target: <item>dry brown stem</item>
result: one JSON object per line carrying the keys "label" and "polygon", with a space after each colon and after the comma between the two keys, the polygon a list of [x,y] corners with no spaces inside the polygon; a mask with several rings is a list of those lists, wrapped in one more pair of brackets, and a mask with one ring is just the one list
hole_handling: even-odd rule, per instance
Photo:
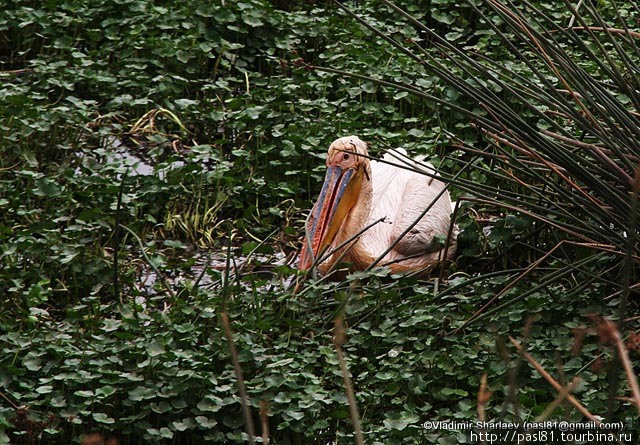
{"label": "dry brown stem", "polygon": [[478,420],[482,422],[486,422],[486,405],[492,396],[492,392],[487,390],[487,373],[483,373],[481,380],[477,398],[477,404]]}
{"label": "dry brown stem", "polygon": [[228,341],[233,364],[241,400],[242,409],[245,422],[246,431],[248,435],[248,440],[251,445],[255,445],[255,430],[249,406],[249,401],[244,382],[243,374],[240,365],[237,351],[235,345],[228,315],[226,311],[221,314],[221,319],[225,335]]}
{"label": "dry brown stem", "polygon": [[359,413],[351,380],[342,348],[342,345],[346,342],[346,337],[344,325],[342,317],[337,317],[334,322],[334,338],[333,340],[336,352],[341,369],[351,416],[357,445],[364,445],[364,440],[361,426]]}
{"label": "dry brown stem", "polygon": [[[525,351],[521,344],[511,336],[508,336],[511,342],[521,354],[538,372],[546,380],[560,393],[561,393],[565,390],[562,385],[558,382],[545,370],[543,366],[534,359],[529,353]],[[591,421],[592,421],[598,425],[602,422],[597,419],[594,415],[590,413],[584,405],[574,397],[567,393],[566,398],[578,411]]]}

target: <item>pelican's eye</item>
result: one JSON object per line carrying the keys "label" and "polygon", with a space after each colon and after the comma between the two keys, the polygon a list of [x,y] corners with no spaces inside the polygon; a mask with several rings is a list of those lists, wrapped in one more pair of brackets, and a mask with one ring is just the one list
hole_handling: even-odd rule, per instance
{"label": "pelican's eye", "polygon": [[343,159],[346,160],[350,159],[349,158],[349,154],[345,153],[343,155]]}

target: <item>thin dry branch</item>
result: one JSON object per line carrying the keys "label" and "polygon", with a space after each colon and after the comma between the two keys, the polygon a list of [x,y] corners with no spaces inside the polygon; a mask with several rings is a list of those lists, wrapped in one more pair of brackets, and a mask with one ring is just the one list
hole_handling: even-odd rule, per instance
{"label": "thin dry branch", "polygon": [[492,396],[492,392],[487,390],[487,373],[483,373],[481,380],[477,398],[477,406],[478,420],[482,422],[486,422],[486,405]]}
{"label": "thin dry branch", "polygon": [[581,247],[586,247],[611,252],[612,246],[596,243],[583,243],[566,240],[562,240],[551,249],[510,282],[499,292],[479,309],[458,328],[451,332],[453,334],[457,334],[479,316],[490,306],[540,265],[543,261],[564,244],[569,244]]}
{"label": "thin dry branch", "polygon": [[547,408],[536,418],[536,422],[541,422],[548,418],[555,410],[561,402],[565,400],[567,397],[575,388],[580,381],[580,379],[577,375],[568,386],[563,387],[559,394],[553,402],[549,404]]}
{"label": "thin dry branch", "polygon": [[33,72],[34,70],[31,68],[23,68],[25,69],[9,70],[4,70],[0,71],[0,76],[13,76],[20,75]]}
{"label": "thin dry branch", "polygon": [[[626,111],[635,116],[640,117],[640,113],[627,109]],[[568,94],[571,93],[567,90],[562,89],[558,89],[557,92],[562,93]],[[606,109],[601,105],[595,105],[598,106],[602,111],[606,111]],[[564,118],[568,118],[570,117],[562,113],[558,113],[558,115],[560,115],[564,117]],[[580,98],[584,97],[579,93],[574,93],[577,94]],[[550,112],[557,113],[550,110],[546,110]]]}
{"label": "thin dry branch", "polygon": [[[539,373],[546,380],[555,388],[558,393],[562,393],[564,389],[562,385],[557,381],[545,370],[543,366],[536,361],[529,353],[525,351],[522,345],[516,340],[510,336],[508,337],[511,342],[521,354]],[[589,412],[583,404],[570,394],[566,394],[566,399],[582,414],[597,425],[601,425],[601,421],[595,416]]]}
{"label": "thin dry branch", "polygon": [[260,414],[262,430],[262,440],[263,444],[268,445],[269,443],[269,437],[268,414],[268,402],[261,400],[260,403]]}
{"label": "thin dry branch", "polygon": [[613,34],[622,34],[631,36],[635,38],[640,38],[640,32],[616,28],[606,27],[608,28],[600,27],[596,27],[590,26],[588,27],[579,26],[575,27],[571,27],[564,30],[580,31],[585,30],[596,31],[609,32]]}
{"label": "thin dry branch", "polygon": [[618,355],[623,366],[632,394],[633,400],[640,415],[640,387],[639,389],[637,378],[633,370],[633,367],[629,357],[628,352],[621,335],[615,324],[612,321],[604,319],[604,324],[611,338],[615,343],[618,351]]}
{"label": "thin dry branch", "polygon": [[346,342],[346,337],[344,325],[342,317],[335,318],[334,327],[335,327],[333,340],[341,370],[343,378],[355,435],[357,445],[364,445],[364,440],[360,421],[360,417],[355,396],[346,362],[342,348],[342,345]]}
{"label": "thin dry branch", "polygon": [[512,11],[506,6],[501,4],[495,0],[489,0],[496,10],[500,10],[507,16],[511,17],[512,21],[523,33],[527,34],[536,47],[538,48],[539,54],[557,78],[565,87],[576,103],[582,110],[585,116],[591,121],[593,125],[599,128],[601,127],[598,122],[586,106],[585,106],[580,97],[576,96],[576,92],[571,88],[570,84],[561,73],[559,69],[545,50],[542,44],[533,34],[530,28],[520,15]]}
{"label": "thin dry branch", "polygon": [[588,193],[565,174],[561,171],[561,167],[556,164],[549,161],[533,150],[528,150],[512,142],[497,134],[487,131],[484,133],[493,139],[519,151],[541,162],[550,170],[576,191],[582,195],[596,206],[600,207],[604,211],[606,211],[606,207],[604,204]]}
{"label": "thin dry branch", "polygon": [[226,311],[221,314],[221,319],[225,335],[228,341],[233,364],[241,400],[242,407],[246,430],[248,436],[248,440],[251,445],[255,445],[255,430],[249,406],[249,399],[246,390],[242,370],[240,366],[238,355],[233,338],[228,314]]}
{"label": "thin dry branch", "polygon": [[545,130],[543,130],[542,133],[553,138],[569,144],[577,146],[581,148],[589,149],[613,171],[622,177],[631,188],[634,183],[633,179],[628,174],[603,152],[601,148],[596,145],[586,143],[569,138],[556,133]]}

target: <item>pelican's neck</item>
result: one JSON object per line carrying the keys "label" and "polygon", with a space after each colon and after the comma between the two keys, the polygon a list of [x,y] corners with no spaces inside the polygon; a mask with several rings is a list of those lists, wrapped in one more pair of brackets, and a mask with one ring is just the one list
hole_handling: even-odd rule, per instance
{"label": "pelican's neck", "polygon": [[[363,176],[362,184],[359,196],[344,222],[336,238],[335,246],[339,245],[359,234],[368,224],[372,207],[373,191],[370,161],[366,159],[364,168],[366,169],[367,174]],[[354,243],[350,243],[351,247],[344,257],[344,260],[353,262],[361,269],[366,268],[373,260],[372,254],[366,250],[360,237]],[[338,252],[334,258],[337,260],[343,252],[343,250]]]}

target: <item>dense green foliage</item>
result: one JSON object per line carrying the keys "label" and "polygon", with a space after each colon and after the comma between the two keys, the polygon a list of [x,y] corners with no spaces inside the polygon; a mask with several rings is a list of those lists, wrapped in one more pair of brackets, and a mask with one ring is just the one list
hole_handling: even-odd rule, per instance
{"label": "dense green foliage", "polygon": [[[594,279],[582,269],[570,270],[552,283],[541,269],[501,296],[513,304],[458,332],[452,333],[514,277],[558,241],[558,234],[517,213],[504,213],[491,206],[468,206],[460,217],[460,253],[447,283],[390,276],[386,270],[352,274],[342,283],[313,282],[294,295],[292,283],[298,273],[281,259],[297,249],[305,213],[321,182],[325,149],[335,137],[354,133],[370,140],[374,155],[387,145],[405,147],[410,153],[427,154],[443,172],[457,172],[472,154],[452,148],[445,129],[467,144],[481,143],[467,115],[393,87],[305,68],[306,63],[408,83],[452,104],[476,110],[473,102],[376,36],[328,2],[222,1],[151,2],[143,0],[49,2],[14,0],[0,10],[0,286],[3,297],[0,319],[0,443],[78,443],[91,431],[114,432],[123,443],[242,443],[245,436],[235,374],[219,318],[224,308],[229,312],[256,424],[260,400],[267,401],[272,444],[353,443],[353,433],[342,378],[331,339],[334,315],[344,310],[348,330],[345,351],[353,379],[367,443],[468,443],[466,434],[421,428],[425,420],[476,419],[476,396],[481,375],[486,372],[493,396],[486,409],[489,419],[530,419],[542,413],[557,394],[508,344],[507,336],[524,336],[533,355],[564,384],[578,373],[582,381],[573,391],[592,413],[627,421],[636,413],[628,403],[612,402],[607,371],[615,362],[592,330],[576,351],[574,333],[593,324],[586,316],[593,313],[618,318],[618,299],[603,300],[618,280],[616,262],[606,255],[590,256],[580,248],[543,264],[551,268],[587,258]],[[508,63],[513,55],[470,5],[450,0],[403,2],[404,7],[437,32],[466,51]],[[353,9],[400,42],[425,38],[379,2],[356,2]],[[476,184],[502,185],[489,160],[481,159],[461,177]],[[563,24],[572,16],[563,5],[538,2]],[[226,257],[203,269],[196,248]],[[578,411],[562,404],[552,417],[580,420]],[[622,8],[625,19],[637,25],[638,11],[631,6]],[[513,63],[513,75],[529,75],[526,67]],[[625,381],[613,395],[629,396]],[[168,277],[171,290],[167,290],[158,274]],[[494,273],[480,280],[470,278],[480,273]]]}

